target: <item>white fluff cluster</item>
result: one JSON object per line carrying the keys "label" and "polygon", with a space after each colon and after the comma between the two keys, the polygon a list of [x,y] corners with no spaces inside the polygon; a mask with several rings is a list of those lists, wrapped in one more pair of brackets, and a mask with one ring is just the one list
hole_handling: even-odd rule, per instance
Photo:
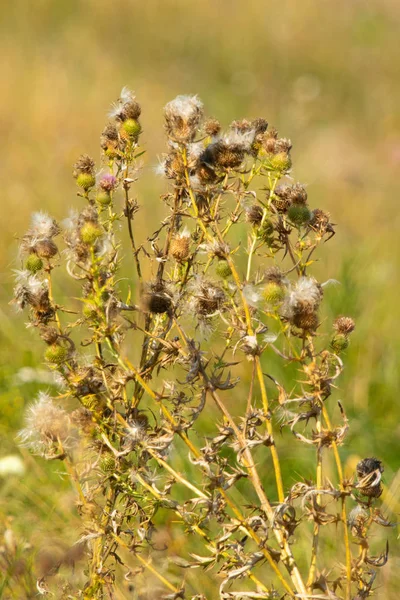
{"label": "white fluff cluster", "polygon": [[38,397],[35,402],[28,407],[25,416],[25,428],[19,432],[18,437],[22,446],[27,447],[35,453],[45,457],[50,457],[57,448],[58,444],[61,443],[64,450],[69,450],[75,445],[76,439],[72,432],[69,416],[65,410],[55,405],[52,398],[46,392],[40,392]]}
{"label": "white fluff cluster", "polygon": [[251,145],[254,141],[255,135],[256,134],[255,129],[250,129],[245,131],[233,130],[223,136],[222,139],[223,143],[227,145],[241,145],[245,150],[249,149]]}
{"label": "white fluff cluster", "polygon": [[39,239],[47,239],[51,238],[59,233],[59,228],[54,219],[44,212],[41,211],[33,213],[31,220],[32,224],[31,233]]}
{"label": "white fluff cluster", "polygon": [[302,276],[297,281],[290,289],[286,297],[282,310],[285,315],[290,318],[299,306],[303,305],[307,305],[310,310],[316,310],[321,302],[322,296],[321,288],[320,287],[315,279],[311,277]]}
{"label": "white fluff cluster", "polygon": [[166,116],[173,118],[174,117],[179,117],[186,121],[196,118],[197,115],[202,113],[203,108],[203,104],[197,96],[179,95],[174,99],[167,103],[164,109]]}
{"label": "white fluff cluster", "polygon": [[124,86],[121,91],[120,96],[117,102],[113,102],[110,110],[108,113],[108,118],[114,118],[118,116],[125,105],[130,102],[134,101],[136,97],[134,92],[130,91],[128,87]]}

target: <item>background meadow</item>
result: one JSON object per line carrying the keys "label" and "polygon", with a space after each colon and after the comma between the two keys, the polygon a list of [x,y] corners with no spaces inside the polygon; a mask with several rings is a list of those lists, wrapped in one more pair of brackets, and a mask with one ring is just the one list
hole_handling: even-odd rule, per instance
{"label": "background meadow", "polygon": [[[165,213],[159,197],[167,183],[153,174],[164,145],[162,106],[179,93],[198,93],[208,112],[226,125],[234,118],[264,116],[284,136],[292,139],[293,178],[307,184],[310,204],[328,210],[337,226],[337,236],[321,251],[313,273],[322,280],[335,279],[340,283],[327,289],[324,316],[328,321],[338,313],[352,315],[358,324],[345,358],[346,368],[334,397],[342,400],[351,424],[350,433],[341,451],[350,474],[359,458],[376,455],[384,462],[387,488],[382,500],[388,515],[400,513],[399,496],[400,378],[399,374],[400,332],[399,231],[400,109],[400,63],[398,59],[400,4],[394,0],[287,1],[191,0],[136,1],[52,0],[15,0],[4,5],[0,25],[0,57],[3,86],[0,101],[1,162],[0,275],[0,547],[16,544],[18,554],[30,547],[31,580],[25,569],[18,579],[18,565],[5,566],[0,574],[0,598],[27,598],[52,554],[62,554],[76,539],[80,521],[74,511],[74,493],[56,463],[35,459],[16,446],[15,436],[22,423],[23,408],[39,390],[50,386],[43,358],[43,344],[25,327],[24,318],[9,305],[13,284],[12,270],[20,268],[17,237],[25,233],[32,211],[45,209],[61,221],[72,207],[82,207],[71,173],[76,157],[84,151],[100,162],[99,137],[106,119],[106,111],[124,84],[135,90],[143,108],[142,119],[144,149],[143,170],[135,191],[141,207],[135,221],[139,242],[145,240]],[[396,600],[400,586],[397,531],[389,532],[392,558],[380,574],[376,595],[383,600]],[[284,453],[286,473],[310,470],[315,456],[307,450],[296,458]],[[20,455],[24,467],[19,474],[9,475],[2,460],[9,455]],[[60,273],[54,290],[60,302],[72,293]],[[134,264],[125,260],[124,274],[133,289]],[[212,594],[213,582],[200,573],[203,592]],[[138,598],[121,582],[118,598]],[[279,378],[288,376],[273,363],[265,366]],[[181,471],[191,469],[182,455]],[[210,404],[210,420],[217,419]]]}

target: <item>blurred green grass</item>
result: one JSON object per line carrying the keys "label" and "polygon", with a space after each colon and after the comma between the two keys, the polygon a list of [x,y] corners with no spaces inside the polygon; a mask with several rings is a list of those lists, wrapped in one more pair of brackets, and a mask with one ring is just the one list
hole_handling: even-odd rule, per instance
{"label": "blurred green grass", "polygon": [[[70,207],[79,206],[71,174],[71,165],[82,151],[100,159],[98,140],[108,107],[124,84],[135,89],[142,106],[146,159],[137,193],[142,208],[135,223],[138,233],[152,230],[155,217],[164,211],[158,197],[164,183],[154,178],[152,169],[163,149],[162,106],[178,93],[198,93],[209,112],[227,125],[233,118],[264,116],[293,142],[294,179],[307,183],[311,205],[329,210],[338,226],[335,238],[323,249],[314,273],[322,280],[333,277],[341,284],[326,291],[326,319],[341,312],[355,317],[358,325],[345,360],[346,368],[334,398],[342,400],[352,425],[342,454],[350,466],[358,457],[376,455],[384,461],[386,481],[391,483],[398,469],[400,418],[398,357],[400,350],[399,303],[399,244],[398,173],[400,165],[400,63],[397,58],[400,5],[396,0],[317,2],[313,0],[269,2],[258,0],[147,1],[39,0],[34,3],[18,0],[3,5],[0,26],[0,47],[3,87],[0,97],[0,126],[3,154],[0,164],[3,212],[0,221],[0,393],[2,456],[17,452],[14,437],[21,423],[23,407],[44,384],[21,382],[16,375],[22,367],[42,368],[42,346],[8,304],[12,291],[12,269],[19,268],[16,237],[25,232],[32,210],[47,210],[61,220]],[[1,480],[0,510],[4,520],[12,515],[15,530],[28,540],[43,543],[53,533],[72,543],[74,530],[63,531],[62,522],[73,508],[72,492],[53,464],[42,464],[23,455],[28,471],[22,479]],[[392,547],[393,560],[382,577],[377,597],[396,600],[400,583],[398,548]],[[57,283],[58,297],[69,296],[67,284],[61,278]],[[276,361],[266,365],[278,378],[286,376]],[[282,443],[286,474],[291,471],[293,457],[285,455]],[[311,469],[310,456],[297,466]],[[398,502],[398,477],[391,490]],[[55,514],[59,514],[59,527],[54,530]]]}

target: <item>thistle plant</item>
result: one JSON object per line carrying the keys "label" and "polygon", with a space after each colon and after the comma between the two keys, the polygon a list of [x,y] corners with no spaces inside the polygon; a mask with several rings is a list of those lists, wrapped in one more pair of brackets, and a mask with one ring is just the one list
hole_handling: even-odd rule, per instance
{"label": "thistle plant", "polygon": [[[76,162],[73,173],[78,189],[77,210],[60,225],[49,215],[37,212],[21,242],[22,270],[18,271],[14,303],[29,313],[29,323],[43,340],[44,362],[56,373],[60,392],[52,396],[44,390],[29,408],[19,442],[46,459],[62,461],[76,491],[76,508],[83,523],[77,539],[84,555],[62,598],[118,598],[120,581],[129,582],[132,597],[205,600],[202,569],[216,579],[213,598],[319,598],[359,600],[372,596],[377,569],[387,563],[388,547],[376,557],[370,549],[370,532],[391,525],[379,508],[383,466],[377,457],[361,459],[353,476],[345,474],[340,449],[350,428],[344,406],[330,399],[343,367],[342,357],[355,326],[351,316],[338,316],[332,325],[322,321],[320,311],[326,284],[315,279],[311,272],[318,248],[335,235],[329,213],[309,205],[306,187],[292,179],[291,141],[283,137],[263,119],[233,121],[224,133],[218,120],[205,118],[202,102],[195,96],[178,96],[164,107],[167,147],[157,170],[168,182],[162,199],[163,221],[150,223],[146,240],[135,225],[139,205],[134,195],[142,154],[141,108],[134,95],[124,88],[101,135],[101,166],[84,154]],[[63,263],[70,280],[70,306],[55,297],[53,281]],[[315,465],[312,476],[297,475],[294,457],[302,445]],[[40,580],[40,589],[63,589],[53,572]],[[288,370],[287,381],[280,380],[273,371],[278,359]],[[325,554],[326,540],[336,539],[337,555]],[[125,227],[130,246],[123,248],[119,236]],[[292,471],[285,482],[283,477],[290,454]],[[327,477],[327,465],[335,464],[334,476]],[[129,263],[128,281],[120,272]]]}

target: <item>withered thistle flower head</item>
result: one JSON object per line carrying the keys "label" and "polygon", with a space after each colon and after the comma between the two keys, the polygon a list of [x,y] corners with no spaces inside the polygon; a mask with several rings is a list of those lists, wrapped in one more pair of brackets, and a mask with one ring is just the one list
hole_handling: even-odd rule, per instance
{"label": "withered thistle flower head", "polygon": [[197,96],[182,95],[178,95],[175,99],[169,102],[164,108],[165,122],[165,126],[168,134],[173,140],[181,142],[189,142],[193,140],[195,136],[197,128],[203,115],[203,105]]}
{"label": "withered thistle flower head", "polygon": [[348,518],[348,522],[351,528],[353,535],[358,536],[362,535],[364,525],[368,519],[369,515],[368,511],[359,505],[357,505],[349,514]]}
{"label": "withered thistle flower head", "polygon": [[192,304],[194,312],[201,317],[210,316],[217,312],[221,309],[225,299],[225,293],[220,287],[205,279],[200,277],[198,277],[194,282],[192,286],[193,300]]}
{"label": "withered thistle flower head", "polygon": [[256,335],[247,335],[242,338],[241,343],[241,347],[243,351],[247,356],[248,360],[260,354],[260,348],[257,339]]}
{"label": "withered thistle flower head", "polygon": [[[271,200],[272,205],[274,206],[279,213],[286,213],[292,202],[291,193],[291,186],[283,184],[276,187],[274,194]],[[269,199],[271,194],[270,189],[267,192],[267,199]]]}
{"label": "withered thistle flower head", "polygon": [[229,245],[225,243],[218,240],[213,240],[201,245],[202,250],[206,252],[210,257],[215,257],[221,260],[226,258],[230,254],[230,250]]}
{"label": "withered thistle flower head", "polygon": [[181,232],[172,238],[170,246],[169,253],[175,260],[179,262],[183,261],[187,259],[190,253],[190,240],[191,236],[189,230],[185,229]]}
{"label": "withered thistle flower head", "polygon": [[358,463],[356,469],[358,480],[356,487],[360,492],[362,494],[368,497],[378,498],[382,494],[383,488],[382,490],[381,480],[384,469],[381,461],[373,457],[369,458],[365,458]]}
{"label": "withered thistle flower head", "polygon": [[341,334],[348,335],[353,332],[355,328],[355,324],[354,320],[350,317],[340,316],[334,322],[333,326],[336,331]]}
{"label": "withered thistle flower head", "polygon": [[61,230],[55,219],[50,216],[44,212],[41,211],[33,213],[31,220],[32,224],[30,232],[34,236],[39,239],[49,239],[58,235]]}
{"label": "withered thistle flower head", "polygon": [[290,197],[293,203],[302,204],[306,204],[308,196],[307,193],[306,189],[304,185],[300,183],[297,183],[290,187]]}
{"label": "withered thistle flower head", "polygon": [[295,326],[305,330],[315,330],[319,324],[317,312],[321,301],[323,293],[322,288],[314,278],[310,277],[302,276],[297,281],[289,290],[289,292],[286,296],[281,311],[282,316],[289,319]]}
{"label": "withered thistle flower head", "polygon": [[14,290],[14,295],[16,304],[19,309],[22,309],[29,305],[37,309],[47,310],[49,306],[48,285],[46,280],[42,280],[27,270],[23,270],[21,271],[16,271],[16,278],[17,284]]}
{"label": "withered thistle flower head", "polygon": [[118,141],[118,131],[116,125],[113,123],[108,123],[105,127],[102,133],[102,141],[110,142],[114,142]]}
{"label": "withered thistle flower head", "polygon": [[136,101],[136,97],[134,93],[125,86],[122,90],[118,101],[113,103],[111,109],[108,114],[108,116],[122,122],[129,119],[136,120],[140,117],[141,111],[140,104]]}
{"label": "withered thistle flower head", "polygon": [[245,208],[245,215],[246,221],[250,223],[254,226],[258,226],[261,223],[263,215],[263,211],[262,207],[258,204],[254,204],[249,205],[251,206]]}
{"label": "withered thistle flower head", "polygon": [[82,154],[74,165],[74,170],[73,174],[76,179],[81,173],[89,174],[93,175],[95,166],[94,160],[89,156],[85,154]]}
{"label": "withered thistle flower head", "polygon": [[219,135],[221,131],[221,126],[220,122],[216,119],[212,118],[210,118],[205,121],[203,127],[205,134],[211,137],[215,137]]}
{"label": "withered thistle flower head", "polygon": [[233,140],[237,139],[237,135],[233,134],[232,136],[220,139],[208,146],[202,154],[201,161],[207,165],[222,170],[239,168],[244,159],[246,147],[242,139],[239,143]]}
{"label": "withered thistle flower head", "polygon": [[173,305],[171,292],[167,287],[165,283],[161,282],[149,283],[141,297],[141,303],[144,311],[156,314],[171,313]]}
{"label": "withered thistle flower head", "polygon": [[322,299],[323,292],[319,283],[312,277],[301,276],[292,287],[290,293],[288,300],[290,308],[294,310],[298,309],[300,307],[308,307],[310,311],[317,309]]}
{"label": "withered thistle flower head", "polygon": [[76,443],[76,437],[71,426],[70,418],[65,410],[55,405],[53,400],[46,392],[40,392],[36,401],[28,407],[25,416],[25,428],[20,431],[18,437],[20,441],[21,445],[44,457],[47,457],[57,451],[57,446],[60,442],[63,450],[70,450]]}
{"label": "withered thistle flower head", "polygon": [[58,252],[58,248],[56,244],[50,239],[44,239],[42,240],[38,240],[33,246],[33,251],[41,258],[49,259],[54,257]]}
{"label": "withered thistle flower head", "polygon": [[59,334],[56,328],[51,326],[41,326],[39,332],[40,330],[40,336],[43,341],[47,344],[53,344],[58,340]]}

